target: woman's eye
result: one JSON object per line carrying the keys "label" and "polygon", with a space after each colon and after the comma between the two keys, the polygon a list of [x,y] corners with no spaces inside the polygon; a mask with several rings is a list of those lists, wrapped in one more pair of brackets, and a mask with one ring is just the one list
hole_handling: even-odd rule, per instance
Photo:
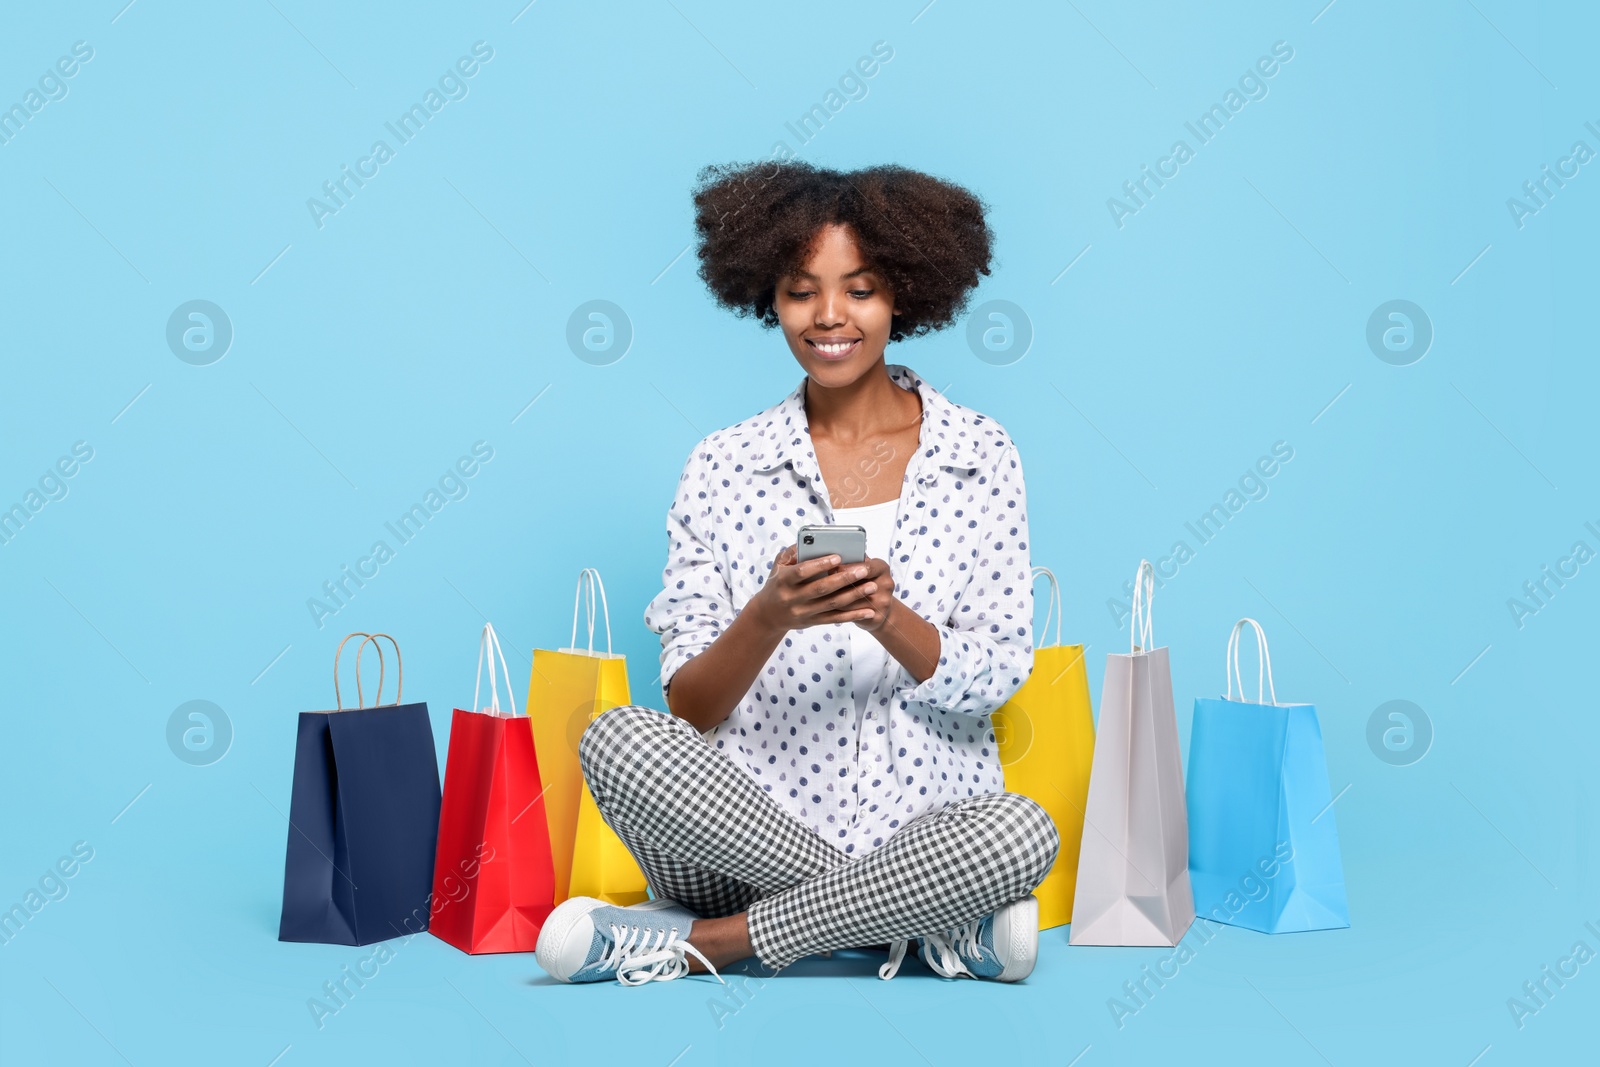
{"label": "woman's eye", "polygon": [[812,294],[808,291],[790,291],[788,294],[789,298],[797,300],[802,299]]}
{"label": "woman's eye", "polygon": [[873,294],[873,290],[869,289],[863,290],[851,290],[850,295],[859,299],[864,299],[871,296]]}

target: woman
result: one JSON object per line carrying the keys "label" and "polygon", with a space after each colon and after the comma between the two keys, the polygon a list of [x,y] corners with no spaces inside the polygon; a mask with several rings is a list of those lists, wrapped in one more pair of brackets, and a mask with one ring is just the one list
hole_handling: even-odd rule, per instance
{"label": "woman", "polygon": [[[553,911],[538,940],[538,962],[559,981],[670,979],[754,955],[772,969],[833,948],[891,944],[881,977],[895,974],[911,939],[937,974],[1022,980],[1036,960],[1038,903],[1030,894],[1051,868],[1060,841],[1052,821],[1033,800],[1005,792],[990,715],[1024,682],[1032,665],[1032,588],[1023,475],[1016,448],[999,423],[948,400],[905,366],[885,365],[886,344],[952,325],[990,262],[990,235],[980,202],[970,192],[916,171],[887,166],[843,173],[790,163],[704,170],[695,198],[701,274],[721,304],[780,330],[806,377],[783,403],[701,440],[690,455],[668,516],[669,560],[644,620],[662,637],[661,676],[670,716],[636,705],[601,714],[583,734],[579,759],[600,812],[641,864],[658,899],[626,909],[579,897]],[[794,535],[802,524],[857,523],[869,531],[866,562],[842,566],[838,555],[797,563]]]}

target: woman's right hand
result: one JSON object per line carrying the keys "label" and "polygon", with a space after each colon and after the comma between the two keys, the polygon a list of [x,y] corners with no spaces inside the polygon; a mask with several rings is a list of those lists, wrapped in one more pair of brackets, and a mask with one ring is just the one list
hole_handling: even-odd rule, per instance
{"label": "woman's right hand", "polygon": [[869,563],[841,565],[839,556],[833,555],[799,563],[794,545],[781,549],[762,585],[708,648],[681,665],[664,690],[670,710],[703,733],[720,725],[750,690],[758,675],[789,631],[824,623],[842,623],[875,618],[869,598],[879,583],[864,580],[869,572]]}
{"label": "woman's right hand", "polygon": [[839,555],[831,555],[797,563],[797,549],[791,544],[779,552],[762,587],[746,606],[746,612],[754,608],[764,627],[779,634],[824,623],[839,623],[873,619],[875,612],[865,601],[875,589],[875,583],[858,584],[868,573],[867,563],[841,565]]}

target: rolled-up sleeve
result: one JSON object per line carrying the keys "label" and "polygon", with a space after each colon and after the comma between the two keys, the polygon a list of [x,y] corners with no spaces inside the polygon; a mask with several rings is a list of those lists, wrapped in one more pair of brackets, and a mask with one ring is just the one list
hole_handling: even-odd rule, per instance
{"label": "rolled-up sleeve", "polygon": [[661,637],[661,682],[664,696],[673,676],[684,663],[709,647],[733,620],[732,593],[727,573],[716,546],[712,520],[713,495],[710,489],[710,458],[703,440],[688,457],[667,516],[667,557],[662,576],[663,589],[648,604],[643,615],[646,625]]}
{"label": "rolled-up sleeve", "polygon": [[1004,704],[1028,678],[1032,668],[1033,585],[1023,469],[1015,444],[1007,442],[1000,460],[989,477],[987,504],[979,525],[981,533],[971,581],[957,601],[948,620],[931,620],[939,632],[939,661],[932,675],[918,684],[904,670],[902,676],[909,684],[896,695],[909,702],[922,702],[939,711],[986,716]]}

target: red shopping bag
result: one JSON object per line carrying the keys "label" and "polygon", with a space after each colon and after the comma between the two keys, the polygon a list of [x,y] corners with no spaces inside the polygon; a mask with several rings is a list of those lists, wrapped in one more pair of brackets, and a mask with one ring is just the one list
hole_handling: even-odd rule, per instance
{"label": "red shopping bag", "polygon": [[[478,710],[478,687],[475,683],[473,710],[455,709],[452,721],[434,872],[431,933],[470,954],[533,951],[543,922],[553,908],[554,882],[548,827],[531,730],[515,708],[498,639],[491,625],[485,625],[481,639],[478,678],[481,684],[483,661],[488,658],[492,705]],[[510,712],[500,711],[497,686],[499,674],[506,674]]]}

